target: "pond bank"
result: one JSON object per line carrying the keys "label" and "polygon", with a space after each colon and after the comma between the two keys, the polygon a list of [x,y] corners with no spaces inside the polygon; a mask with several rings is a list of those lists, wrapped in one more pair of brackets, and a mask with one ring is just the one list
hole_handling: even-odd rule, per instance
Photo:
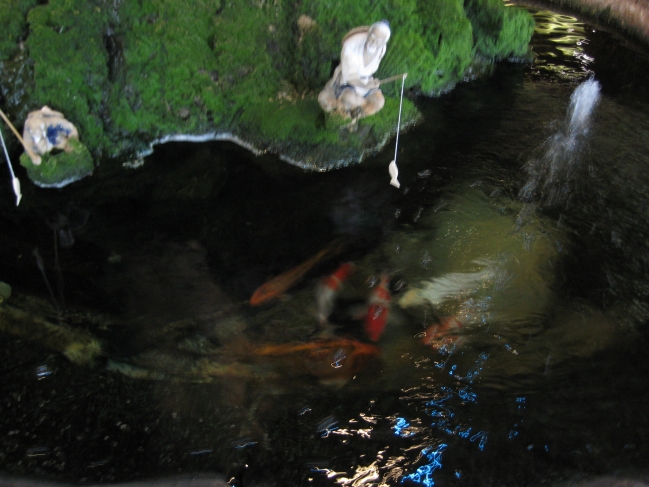
{"label": "pond bank", "polygon": [[[459,82],[474,79],[487,72],[494,60],[525,60],[534,23],[529,13],[521,8],[506,8],[502,0],[443,0],[430,5],[411,0],[401,2],[397,10],[390,1],[340,1],[332,9],[314,1],[300,2],[297,9],[287,1],[234,3],[206,0],[190,11],[176,0],[148,0],[143,2],[69,1],[53,0],[44,4],[31,0],[16,2],[0,0],[0,20],[9,27],[0,37],[0,74],[6,81],[0,89],[0,106],[18,126],[30,111],[45,105],[63,113],[79,130],[80,138],[97,163],[120,169],[121,162],[139,160],[155,141],[171,138],[216,138],[226,136],[305,168],[324,170],[357,162],[378,151],[395,135],[400,106],[398,82],[383,89],[387,101],[380,113],[362,120],[355,134],[341,128],[341,123],[324,116],[316,98],[339,61],[341,39],[351,28],[385,18],[392,22],[392,36],[376,77],[382,79],[407,71],[401,128],[414,124],[421,118],[411,98],[419,94],[437,96],[453,89]],[[30,179],[42,186],[59,186],[54,175],[44,182],[37,173],[47,168],[31,168]]]}
{"label": "pond bank", "polygon": [[578,14],[581,18],[599,26],[611,29],[621,34],[632,37],[645,46],[649,45],[649,2],[645,0],[538,0],[526,1],[514,0],[513,3],[526,6],[547,8],[559,12]]}

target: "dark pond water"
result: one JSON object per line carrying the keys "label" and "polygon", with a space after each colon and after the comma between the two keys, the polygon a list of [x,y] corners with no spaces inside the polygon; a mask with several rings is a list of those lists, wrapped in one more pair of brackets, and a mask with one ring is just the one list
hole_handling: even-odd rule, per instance
{"label": "dark pond water", "polygon": [[[322,174],[306,173],[269,156],[255,157],[231,143],[169,144],[158,148],[141,167],[113,173],[101,166],[94,177],[60,190],[43,190],[25,184],[23,203],[15,210],[9,185],[2,185],[0,278],[14,289],[0,316],[2,328],[0,403],[0,473],[27,479],[78,484],[125,482],[199,474],[241,485],[538,485],[599,476],[646,478],[649,453],[647,322],[649,315],[649,151],[648,58],[612,36],[565,16],[534,11],[539,26],[532,45],[539,57],[533,65],[499,64],[491,77],[462,84],[441,99],[417,99],[426,121],[402,136],[399,144],[400,190],[390,187],[387,168],[395,146],[360,165]],[[252,307],[248,299],[262,283],[312,258],[323,249],[330,249],[283,297]],[[335,300],[324,335],[318,336],[318,282],[348,260],[357,266]],[[389,277],[392,297],[385,330],[375,344],[368,340],[363,325],[382,276]],[[372,328],[380,327],[380,317],[369,313]]]}

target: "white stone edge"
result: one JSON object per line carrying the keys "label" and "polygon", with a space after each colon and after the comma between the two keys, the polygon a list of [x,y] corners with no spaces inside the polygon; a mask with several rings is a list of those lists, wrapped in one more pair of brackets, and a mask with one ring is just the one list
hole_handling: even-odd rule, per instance
{"label": "white stone edge", "polygon": [[[171,134],[154,140],[149,144],[149,148],[139,153],[135,160],[122,163],[123,167],[131,169],[137,168],[144,164],[143,158],[153,153],[155,145],[171,142],[194,142],[223,141],[232,142],[248,150],[258,156],[267,153],[267,151],[259,149],[254,146],[250,143],[229,132],[213,132],[200,135],[192,134]],[[303,161],[299,161],[284,155],[278,154],[279,159],[308,171],[323,172],[348,166],[349,164],[360,163],[366,157],[367,153],[376,153],[383,149],[393,134],[388,131],[377,147],[368,151],[363,151],[356,161],[344,160],[339,160],[329,164],[325,167],[319,166],[315,162]],[[35,182],[33,183],[42,188],[62,188],[87,176],[83,176],[60,181],[62,182],[51,184],[46,184]]]}

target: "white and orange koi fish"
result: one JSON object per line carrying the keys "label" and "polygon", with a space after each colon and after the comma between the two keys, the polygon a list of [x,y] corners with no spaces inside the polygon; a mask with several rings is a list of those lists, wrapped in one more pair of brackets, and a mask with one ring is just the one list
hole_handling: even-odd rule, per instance
{"label": "white and orange koi fish", "polygon": [[345,262],[339,266],[335,272],[321,279],[318,283],[316,291],[316,297],[318,320],[321,325],[326,324],[333,310],[336,298],[344,282],[355,270],[354,264],[350,262]]}
{"label": "white and orange koi fish", "polygon": [[380,279],[379,283],[373,290],[369,299],[369,308],[365,320],[365,332],[369,340],[377,342],[385,330],[388,318],[390,312],[391,294],[389,287],[390,279],[389,275],[383,274]]}

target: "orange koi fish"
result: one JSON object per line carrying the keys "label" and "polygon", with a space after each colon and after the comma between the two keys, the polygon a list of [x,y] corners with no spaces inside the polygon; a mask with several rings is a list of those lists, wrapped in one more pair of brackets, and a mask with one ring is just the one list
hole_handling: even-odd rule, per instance
{"label": "orange koi fish", "polygon": [[341,288],[343,283],[355,270],[354,263],[347,262],[340,265],[336,271],[320,280],[316,290],[316,298],[318,313],[318,319],[320,324],[326,324],[333,310],[336,297]]}
{"label": "orange koi fish", "polygon": [[342,246],[337,240],[317,253],[316,255],[295,267],[273,278],[265,283],[256,290],[250,299],[250,306],[258,306],[268,301],[279,297],[303,278],[305,274],[313,268],[318,263],[326,257],[331,257],[338,254],[342,251]]}
{"label": "orange koi fish", "polygon": [[331,339],[317,340],[306,342],[292,342],[280,344],[269,344],[257,346],[252,353],[258,356],[284,356],[303,352],[310,356],[320,356],[328,354],[333,350],[342,348],[347,351],[347,355],[352,356],[364,355],[371,356],[378,356],[380,353],[376,346],[351,339],[342,337]]}
{"label": "orange koi fish", "polygon": [[374,289],[369,299],[369,308],[365,320],[365,331],[368,338],[374,342],[378,341],[385,329],[387,323],[391,298],[391,294],[389,289],[390,277],[386,274],[382,275],[379,283]]}
{"label": "orange koi fish", "polygon": [[252,353],[256,357],[274,358],[289,367],[290,371],[308,374],[319,378],[320,382],[335,385],[341,385],[359,371],[367,360],[380,356],[380,351],[376,346],[346,338],[338,337],[331,339],[317,340],[304,343],[297,342],[280,344],[269,344],[256,347]]}
{"label": "orange koi fish", "polygon": [[434,324],[427,328],[423,335],[421,337],[421,342],[425,345],[437,350],[441,348],[445,345],[449,345],[455,343],[459,337],[455,332],[462,328],[462,324],[456,317],[453,316],[449,317],[443,317],[439,319],[439,323]]}

